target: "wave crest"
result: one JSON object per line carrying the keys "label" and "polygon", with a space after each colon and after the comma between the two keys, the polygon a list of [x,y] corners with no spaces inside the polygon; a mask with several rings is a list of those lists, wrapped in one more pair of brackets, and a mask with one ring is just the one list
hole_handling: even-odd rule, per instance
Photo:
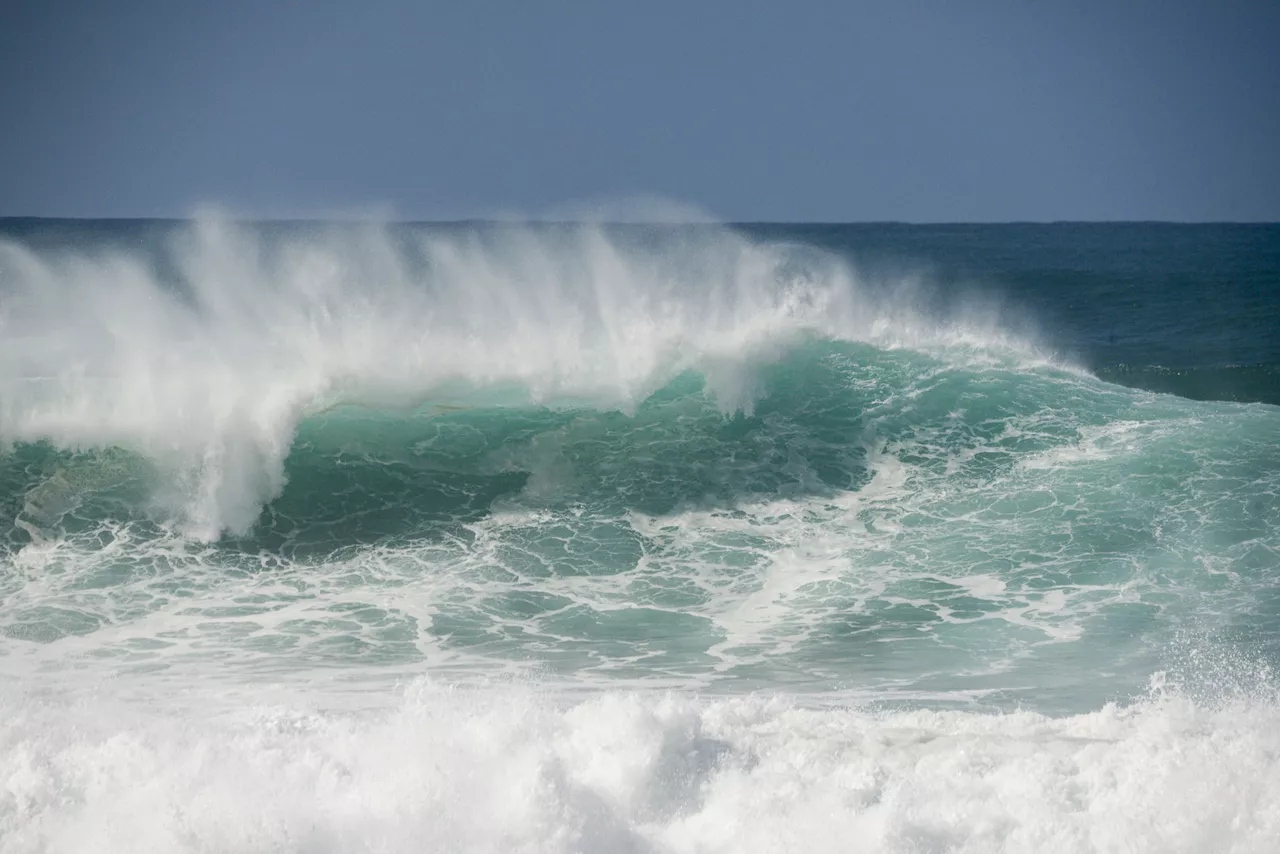
{"label": "wave crest", "polygon": [[343,403],[408,408],[430,401],[587,406],[628,411],[684,371],[698,372],[723,412],[750,411],[759,392],[755,369],[780,357],[799,337],[814,336],[918,347],[954,345],[1027,349],[988,321],[938,322],[910,289],[869,286],[835,257],[802,247],[754,243],[722,228],[609,230],[601,227],[569,226],[400,231],[376,226],[301,228],[270,234],[215,217],[201,217],[169,236],[161,252],[114,249],[54,253],[11,242],[0,243],[0,442],[48,441],[65,448],[123,447],[147,456],[166,474],[157,501],[162,513],[189,535],[204,540],[246,532],[284,485],[284,462],[302,417]]}

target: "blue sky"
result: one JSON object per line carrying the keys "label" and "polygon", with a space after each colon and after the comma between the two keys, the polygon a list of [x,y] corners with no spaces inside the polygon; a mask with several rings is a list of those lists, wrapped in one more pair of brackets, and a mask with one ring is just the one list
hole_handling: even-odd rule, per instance
{"label": "blue sky", "polygon": [[0,21],[0,215],[131,216],[184,215],[207,203],[252,216],[333,215],[375,210],[411,219],[541,214],[644,195],[678,200],[727,220],[958,221],[1090,219],[1280,220],[1280,2],[1005,0],[865,2],[397,2],[18,2],[5,3]]}

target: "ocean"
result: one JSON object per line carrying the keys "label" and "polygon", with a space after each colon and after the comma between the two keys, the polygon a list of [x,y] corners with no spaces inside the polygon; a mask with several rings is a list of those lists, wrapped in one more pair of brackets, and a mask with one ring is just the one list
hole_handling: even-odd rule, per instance
{"label": "ocean", "polygon": [[801,225],[237,222],[211,214],[188,221],[0,220],[0,852],[1275,852],[1280,843],[1280,226],[1220,224]]}

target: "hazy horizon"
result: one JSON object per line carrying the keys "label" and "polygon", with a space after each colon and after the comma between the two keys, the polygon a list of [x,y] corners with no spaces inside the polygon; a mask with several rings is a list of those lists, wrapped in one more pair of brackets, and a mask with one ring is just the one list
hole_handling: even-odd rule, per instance
{"label": "hazy horizon", "polygon": [[[1110,219],[1077,220],[1069,219],[975,220],[768,220],[723,220],[715,219],[691,220],[525,217],[483,217],[435,218],[332,216],[251,216],[231,213],[223,216],[227,221],[250,224],[289,223],[419,225],[522,225],[697,225],[733,227],[740,226],[990,226],[1123,225],[1150,225],[1195,226],[1223,225],[1264,227],[1280,225],[1280,220]],[[31,222],[123,222],[188,223],[202,219],[201,214],[146,216],[96,216],[10,215],[0,215],[0,222],[26,221]]]}

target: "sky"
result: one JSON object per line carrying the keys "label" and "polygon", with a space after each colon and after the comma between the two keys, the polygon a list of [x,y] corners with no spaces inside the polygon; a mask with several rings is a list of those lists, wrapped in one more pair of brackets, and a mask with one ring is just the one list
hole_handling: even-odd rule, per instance
{"label": "sky", "polygon": [[407,219],[539,216],[661,199],[731,221],[1280,220],[1280,3],[1273,0],[958,0],[595,2],[390,2],[131,0],[0,0],[0,216],[183,216],[209,204],[245,216],[347,216],[372,211]]}

